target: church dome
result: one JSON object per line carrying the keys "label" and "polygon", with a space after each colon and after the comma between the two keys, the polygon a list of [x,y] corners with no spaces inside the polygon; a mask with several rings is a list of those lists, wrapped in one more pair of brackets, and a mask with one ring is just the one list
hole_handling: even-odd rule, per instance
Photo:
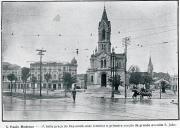
{"label": "church dome", "polygon": [[71,64],[77,64],[77,59],[76,61],[75,57],[71,60]]}

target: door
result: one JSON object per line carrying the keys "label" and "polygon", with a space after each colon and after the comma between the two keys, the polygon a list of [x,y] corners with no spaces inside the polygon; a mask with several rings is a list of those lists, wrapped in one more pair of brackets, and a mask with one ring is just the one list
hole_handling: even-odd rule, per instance
{"label": "door", "polygon": [[104,72],[101,76],[101,86],[105,86],[106,88],[106,74]]}

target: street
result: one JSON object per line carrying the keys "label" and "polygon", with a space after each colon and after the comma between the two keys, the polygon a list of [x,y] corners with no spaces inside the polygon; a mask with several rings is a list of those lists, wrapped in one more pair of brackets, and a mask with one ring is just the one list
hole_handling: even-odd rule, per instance
{"label": "street", "polygon": [[178,105],[170,103],[173,99],[149,99],[145,98],[141,101],[138,99],[132,99],[116,98],[113,100],[109,98],[92,97],[84,92],[77,92],[76,102],[74,104],[72,97],[64,98],[45,99],[41,99],[25,100],[14,97],[7,96],[3,96],[3,120],[132,120],[167,119],[178,119]]}

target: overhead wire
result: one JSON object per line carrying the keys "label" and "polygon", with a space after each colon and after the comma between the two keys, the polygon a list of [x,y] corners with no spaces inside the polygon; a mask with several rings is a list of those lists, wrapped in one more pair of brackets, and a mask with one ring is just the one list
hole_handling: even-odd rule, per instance
{"label": "overhead wire", "polygon": [[154,27],[141,29],[137,29],[129,30],[127,31],[127,30],[123,32],[128,32],[129,33],[130,32],[134,32],[147,30],[151,30],[161,28],[175,27],[177,28],[177,24],[174,25],[170,25],[168,26],[166,25]]}

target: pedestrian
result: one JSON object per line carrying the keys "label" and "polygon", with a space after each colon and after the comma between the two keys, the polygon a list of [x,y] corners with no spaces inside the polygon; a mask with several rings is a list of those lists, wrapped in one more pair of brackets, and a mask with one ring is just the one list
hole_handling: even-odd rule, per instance
{"label": "pedestrian", "polygon": [[75,103],[76,95],[76,88],[74,86],[74,89],[72,91],[73,100]]}
{"label": "pedestrian", "polygon": [[177,86],[176,85],[171,86],[173,87],[173,91],[176,96]]}

